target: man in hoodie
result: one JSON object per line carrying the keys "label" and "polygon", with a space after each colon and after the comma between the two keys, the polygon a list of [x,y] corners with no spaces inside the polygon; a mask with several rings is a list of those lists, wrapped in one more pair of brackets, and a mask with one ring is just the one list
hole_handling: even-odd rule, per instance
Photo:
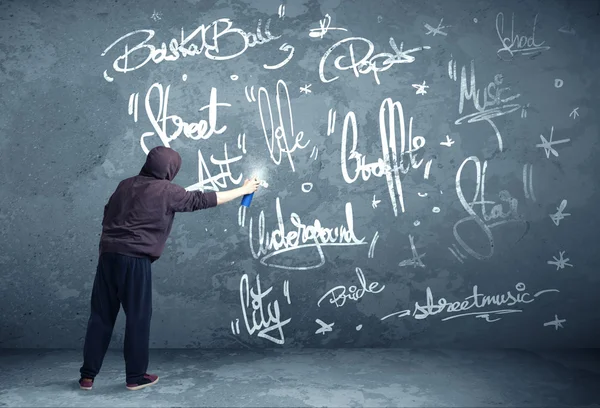
{"label": "man in hoodie", "polygon": [[110,342],[115,322],[121,305],[126,315],[126,324],[124,344],[124,355],[126,370],[126,387],[131,390],[137,390],[156,383],[160,377],[147,373],[149,354],[149,333],[152,310],[152,299],[151,264],[161,256],[172,227],[175,212],[190,212],[213,207],[258,190],[259,182],[256,178],[246,180],[242,187],[222,192],[190,192],[171,182],[180,170],[181,158],[177,151],[159,145],[151,150],[139,175],[121,181],[105,206],[99,249],[99,258],[91,298],[91,313],[88,323],[83,352],[84,358],[79,384],[81,389],[91,390],[94,380],[100,369]]}

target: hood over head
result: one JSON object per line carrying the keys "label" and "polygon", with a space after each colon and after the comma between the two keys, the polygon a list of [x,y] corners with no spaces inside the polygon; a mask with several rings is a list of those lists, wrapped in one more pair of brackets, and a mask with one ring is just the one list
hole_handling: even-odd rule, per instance
{"label": "hood over head", "polygon": [[170,148],[162,146],[157,146],[150,150],[148,154],[144,165],[139,174],[142,176],[153,177],[159,179],[173,180],[179,171],[181,167],[182,160],[179,154],[174,150]]}

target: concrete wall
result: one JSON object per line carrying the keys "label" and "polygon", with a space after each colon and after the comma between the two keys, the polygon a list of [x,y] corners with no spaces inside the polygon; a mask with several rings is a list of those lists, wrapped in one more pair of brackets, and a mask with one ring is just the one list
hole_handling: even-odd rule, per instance
{"label": "concrete wall", "polygon": [[[229,189],[256,173],[268,182],[244,213],[237,202],[196,213],[178,215],[163,257],[154,264],[152,347],[598,347],[598,239],[598,77],[600,29],[599,3],[590,1],[268,1],[4,1],[0,5],[0,347],[81,347],[87,321],[103,206],[120,180],[138,173],[148,148],[165,143],[180,152],[184,164],[175,182],[188,188]],[[183,122],[208,124],[209,132],[177,135],[179,117]],[[124,318],[119,316],[112,347],[121,347]]]}

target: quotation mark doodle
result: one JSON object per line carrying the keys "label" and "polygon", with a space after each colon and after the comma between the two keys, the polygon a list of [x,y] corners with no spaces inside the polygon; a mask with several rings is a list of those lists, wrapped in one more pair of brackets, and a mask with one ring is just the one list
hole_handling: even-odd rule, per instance
{"label": "quotation mark doodle", "polygon": [[317,334],[323,334],[323,335],[327,332],[332,332],[332,327],[333,327],[335,323],[328,324],[319,319],[316,319],[315,322],[319,324],[321,327],[314,333]]}
{"label": "quotation mark doodle", "polygon": [[565,210],[567,204],[567,200],[563,199],[560,204],[557,208],[557,212],[549,215],[553,222],[556,226],[559,226],[561,220],[571,215],[570,213],[566,213],[562,212]]}
{"label": "quotation mark doodle", "polygon": [[237,144],[238,148],[242,150],[243,154],[246,154],[246,137],[245,133],[243,133],[238,135],[238,142]]}
{"label": "quotation mark doodle", "polygon": [[368,253],[368,258],[373,258],[374,256],[375,244],[376,246],[377,241],[379,238],[379,233],[380,232],[376,231],[371,242]]}
{"label": "quotation mark doodle", "polygon": [[334,109],[330,109],[328,115],[328,127],[327,134],[328,136],[334,133],[335,129],[336,117],[337,113]]}
{"label": "quotation mark doodle", "polygon": [[316,146],[314,146],[310,156],[310,158],[313,158],[314,155],[314,160],[317,160],[318,154],[318,150]]}
{"label": "quotation mark doodle", "polygon": [[245,219],[247,206],[240,205],[238,211],[238,225],[244,227],[245,225]]}
{"label": "quotation mark doodle", "polygon": [[254,86],[252,86],[249,88],[246,86],[244,90],[245,92],[246,100],[247,98],[248,102],[256,102],[256,98],[254,94]]}
{"label": "quotation mark doodle", "polygon": [[559,319],[557,315],[555,313],[555,317],[554,320],[544,323],[543,324],[544,327],[550,326],[554,326],[555,328],[555,330],[558,330],[560,328],[564,328],[562,324],[566,322],[566,319]]}
{"label": "quotation mark doodle", "polygon": [[430,171],[433,159],[431,159],[426,163],[424,171],[424,177],[425,179],[429,179]]}
{"label": "quotation mark doodle", "polygon": [[283,19],[285,15],[285,8],[286,8],[285,4],[281,4],[278,9],[278,14],[279,18]]}
{"label": "quotation mark doodle", "polygon": [[573,267],[573,265],[567,262],[571,259],[567,258],[563,258],[564,255],[566,251],[559,251],[559,258],[553,256],[554,261],[547,261],[547,264],[551,265],[555,265],[557,267],[556,270],[563,269],[567,266],[572,267]]}
{"label": "quotation mark doodle", "polygon": [[533,183],[533,164],[525,164],[523,167],[523,185],[525,198],[529,199],[530,197],[535,203],[536,199],[534,194]]}
{"label": "quotation mark doodle", "polygon": [[530,105],[531,104],[527,104],[527,105],[522,106],[521,113],[521,118],[523,119],[527,118],[528,109]]}
{"label": "quotation mark doodle", "polygon": [[132,93],[129,98],[128,110],[128,114],[134,116],[134,122],[138,122],[138,117],[139,93]]}
{"label": "quotation mark doodle", "polygon": [[455,257],[459,262],[464,263],[463,259],[464,259],[468,258],[462,253],[460,251],[456,245],[457,244],[453,244],[452,247],[448,247],[448,249]]}
{"label": "quotation mark doodle", "polygon": [[[448,63],[448,74],[449,78],[455,81],[457,81],[458,80],[456,66],[457,68],[457,63],[451,59]],[[452,54],[451,57],[452,59]]]}
{"label": "quotation mark doodle", "polygon": [[235,326],[233,321],[231,321],[231,329],[234,335],[239,335],[240,333],[239,322],[239,318],[237,318],[235,322]]}
{"label": "quotation mark doodle", "polygon": [[283,287],[283,293],[289,305],[291,302],[289,290],[289,280],[284,280]]}

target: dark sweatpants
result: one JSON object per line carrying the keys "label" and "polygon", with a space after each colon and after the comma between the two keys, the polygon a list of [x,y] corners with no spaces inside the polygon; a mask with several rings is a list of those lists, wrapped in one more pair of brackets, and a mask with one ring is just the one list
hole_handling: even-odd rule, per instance
{"label": "dark sweatpants", "polygon": [[84,362],[80,372],[83,378],[94,378],[99,372],[111,339],[114,326],[121,304],[126,316],[126,325],[124,343],[124,354],[127,383],[135,383],[143,378],[148,366],[149,354],[149,333],[152,310],[151,264],[150,258],[139,258],[113,253],[102,253],[99,258],[98,264],[91,297],[91,315],[89,319],[83,352],[84,356]]}

